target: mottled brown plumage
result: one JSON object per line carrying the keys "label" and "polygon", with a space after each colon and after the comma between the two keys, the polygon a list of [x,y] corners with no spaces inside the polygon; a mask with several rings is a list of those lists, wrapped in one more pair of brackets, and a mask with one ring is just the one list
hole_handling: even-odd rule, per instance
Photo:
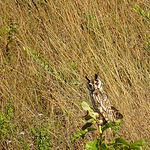
{"label": "mottled brown plumage", "polygon": [[89,90],[90,95],[92,104],[94,109],[95,109],[96,112],[100,114],[103,118],[103,123],[106,122],[115,121],[119,119],[122,119],[123,117],[123,116],[115,107],[111,106],[111,104],[106,95],[102,87],[102,82],[98,79],[98,75],[96,74],[95,73],[95,78],[91,80],[86,77],[87,81],[88,81],[87,83],[87,87]]}

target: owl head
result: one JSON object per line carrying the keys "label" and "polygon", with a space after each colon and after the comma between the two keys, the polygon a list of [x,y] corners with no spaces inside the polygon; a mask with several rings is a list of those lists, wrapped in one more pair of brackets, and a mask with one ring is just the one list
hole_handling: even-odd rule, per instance
{"label": "owl head", "polygon": [[97,89],[102,89],[102,82],[98,79],[98,75],[96,73],[94,79],[90,80],[86,75],[85,78],[86,78],[88,82],[87,83],[87,88],[91,91],[95,91]]}

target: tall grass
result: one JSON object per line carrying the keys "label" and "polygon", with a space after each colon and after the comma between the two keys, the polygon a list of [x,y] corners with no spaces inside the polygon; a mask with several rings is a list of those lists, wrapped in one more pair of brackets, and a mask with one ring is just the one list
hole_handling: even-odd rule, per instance
{"label": "tall grass", "polygon": [[[74,1],[23,0],[11,1],[0,1],[0,86],[0,97],[1,125],[1,129],[4,133],[0,140],[0,147],[12,149],[27,149],[30,147],[34,149],[83,149],[85,141],[81,140],[71,141],[73,135],[76,130],[80,129],[84,121],[79,115],[83,112],[80,105],[84,100],[90,104],[90,99],[86,85],[85,75],[91,76],[98,72],[103,84],[103,85],[112,104],[118,108],[124,116],[123,122],[118,134],[130,142],[140,139],[144,139],[148,143],[146,149],[150,146],[150,100],[149,73],[150,39],[150,11],[148,1],[112,1],[95,1],[97,0],[82,1],[78,0]],[[94,139],[98,136],[94,133],[90,133],[86,140]],[[7,119],[7,112],[11,102],[12,115]]]}

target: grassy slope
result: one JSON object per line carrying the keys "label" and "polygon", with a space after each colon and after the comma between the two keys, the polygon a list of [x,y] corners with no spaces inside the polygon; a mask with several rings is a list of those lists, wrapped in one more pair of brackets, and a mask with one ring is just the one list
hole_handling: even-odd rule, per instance
{"label": "grassy slope", "polygon": [[[42,131],[48,133],[50,146],[54,149],[83,149],[84,145],[84,141],[80,139],[73,142],[71,140],[74,133],[81,128],[84,122],[79,116],[82,111],[80,104],[83,100],[90,104],[89,94],[86,85],[85,75],[91,76],[98,72],[110,100],[125,116],[118,134],[129,141],[134,141],[139,139],[143,139],[150,144],[150,130],[149,121],[150,117],[149,74],[149,56],[150,48],[147,44],[145,34],[150,38],[150,20],[146,17],[146,13],[149,9],[148,4],[144,0],[139,2],[133,1],[129,2],[125,1],[113,1],[113,0],[101,2],[95,0],[83,1],[78,0],[66,2],[65,0],[45,2],[44,0],[34,0],[34,2],[26,0],[19,0],[14,2],[0,2],[0,71],[0,110],[4,116],[9,105],[10,100],[13,111],[11,121],[14,126],[6,131],[2,139],[0,144],[4,147],[19,149],[28,147],[33,142],[33,150],[39,147],[32,141],[35,141],[33,131],[38,132],[43,127]],[[133,10],[135,4],[145,9],[144,14],[142,15]],[[96,134],[92,133],[91,135],[87,135],[86,140],[96,139]],[[22,131],[26,131],[24,135],[18,134]],[[6,144],[10,139],[12,142],[6,146]],[[43,116],[37,116],[41,112]],[[8,125],[2,128],[8,128]]]}

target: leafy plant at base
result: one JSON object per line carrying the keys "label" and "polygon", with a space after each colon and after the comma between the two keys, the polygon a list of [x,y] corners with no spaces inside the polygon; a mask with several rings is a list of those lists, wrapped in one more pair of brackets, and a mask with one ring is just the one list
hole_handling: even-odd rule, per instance
{"label": "leafy plant at base", "polygon": [[[114,139],[116,140],[112,141],[108,142],[110,143],[105,143],[104,140],[103,134],[106,129],[113,127],[114,128],[115,126],[115,133],[116,135],[116,131],[119,126],[121,122],[121,120],[117,120],[116,122],[112,122],[106,123],[103,125],[99,125],[99,121],[96,118],[97,113],[94,112],[89,106],[86,102],[83,102],[82,104],[82,108],[87,111],[87,115],[85,116],[85,120],[88,122],[81,128],[83,129],[79,131],[73,136],[72,141],[80,137],[84,138],[86,133],[90,132],[91,131],[97,131],[99,134],[99,138],[95,140],[91,141],[88,141],[85,146],[85,150],[140,150],[140,146],[142,146],[146,145],[146,142],[143,140],[139,140],[133,143],[130,143],[128,142],[124,139],[120,137]],[[98,129],[90,127],[94,124],[97,124],[98,128]]]}

